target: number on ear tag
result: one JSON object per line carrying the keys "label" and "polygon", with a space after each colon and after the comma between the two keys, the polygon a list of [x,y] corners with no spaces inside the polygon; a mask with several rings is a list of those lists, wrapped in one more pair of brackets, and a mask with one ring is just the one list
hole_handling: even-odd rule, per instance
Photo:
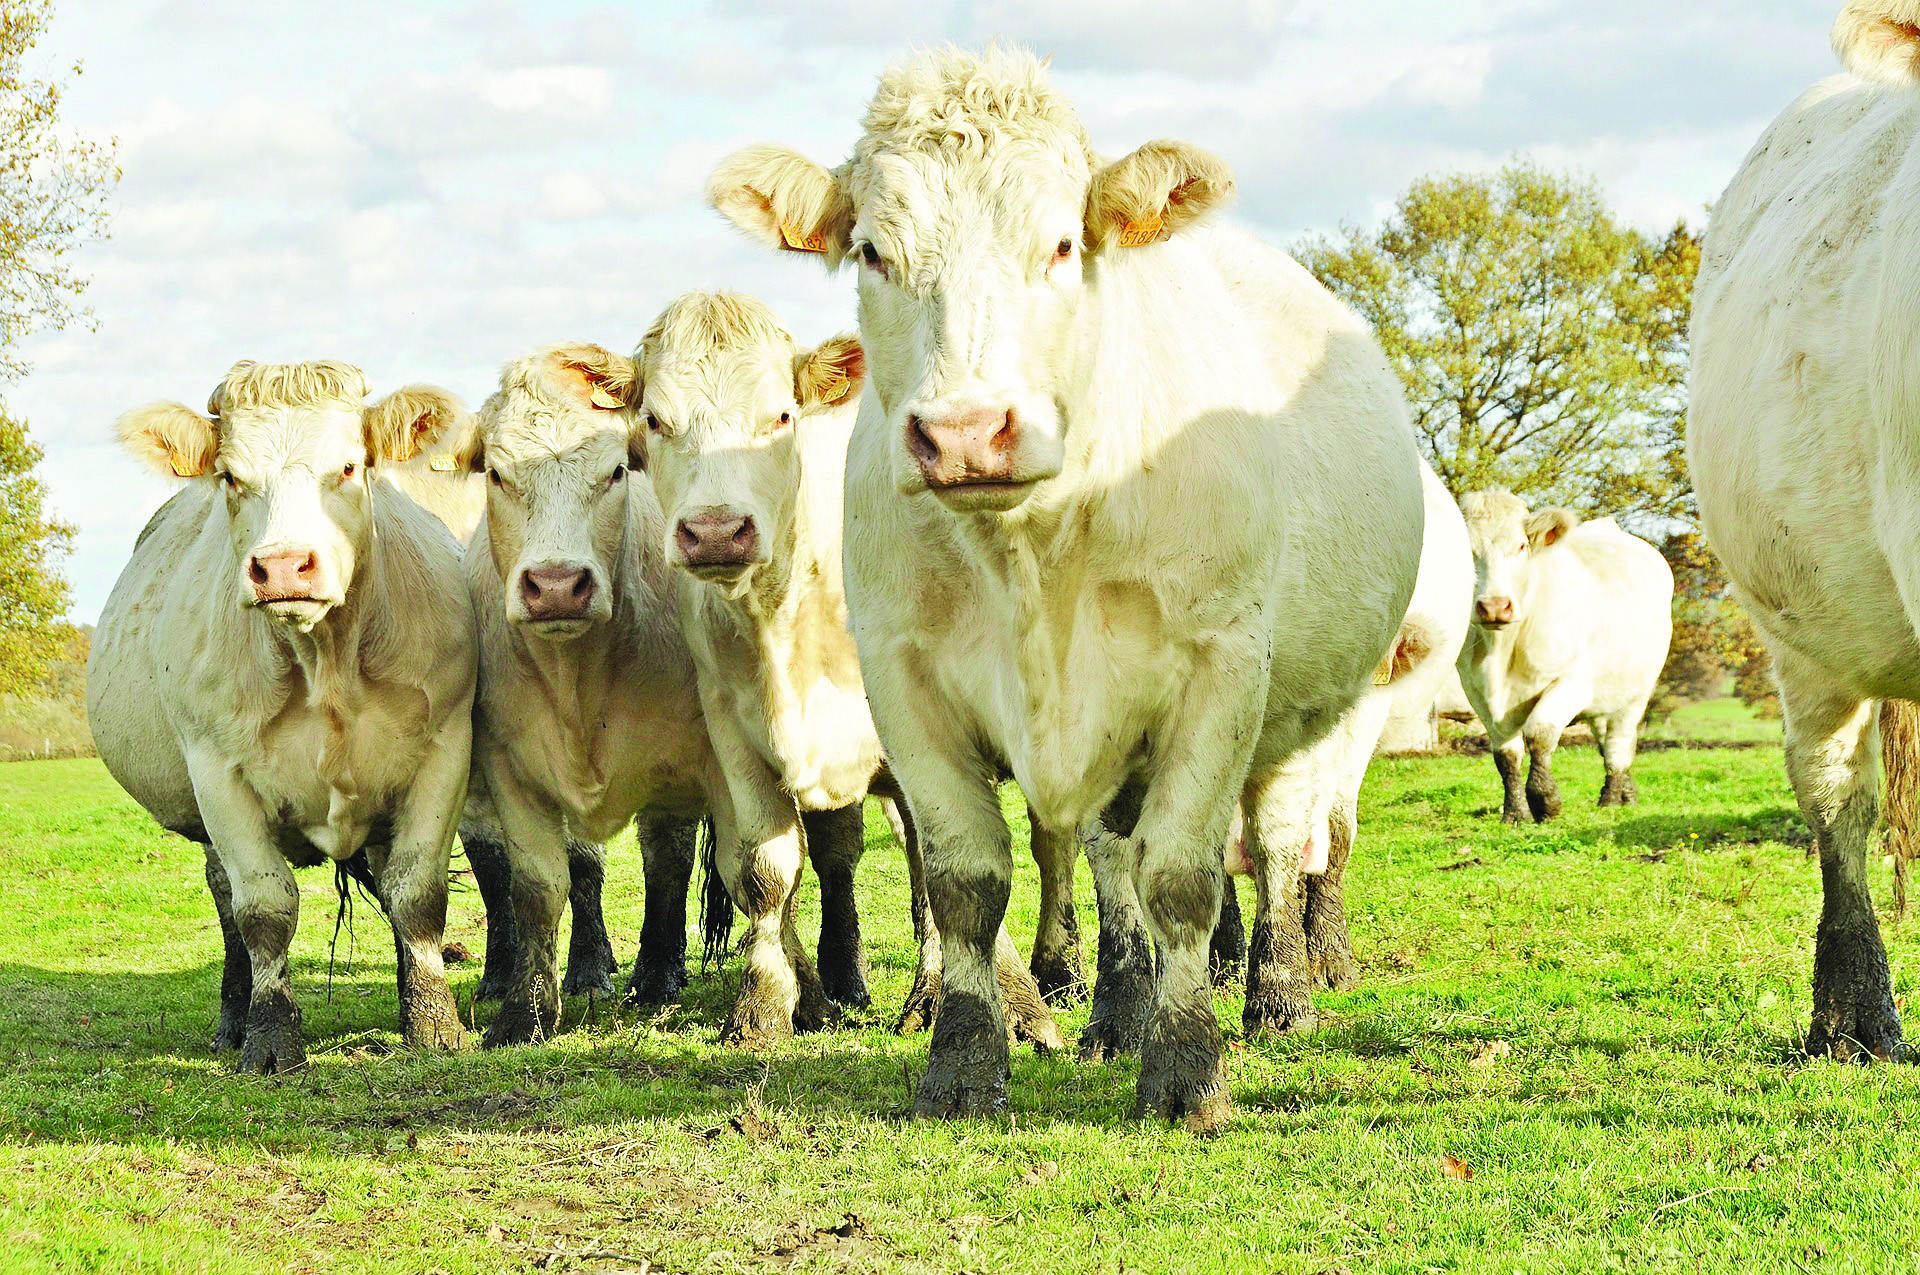
{"label": "number on ear tag", "polygon": [[430,458],[429,469],[434,472],[447,473],[455,472],[458,468],[457,460],[451,454],[441,454]]}
{"label": "number on ear tag", "polygon": [[1119,235],[1120,246],[1130,248],[1146,246],[1166,238],[1164,226],[1164,215],[1158,215],[1145,221],[1130,221],[1123,226]]}
{"label": "number on ear tag", "polygon": [[1372,684],[1377,687],[1383,687],[1391,684],[1394,672],[1394,659],[1397,649],[1397,642],[1395,648],[1390,648],[1374,671],[1372,677]]}
{"label": "number on ear tag", "polygon": [[794,251],[825,254],[826,250],[823,234],[817,230],[809,234],[790,224],[780,223],[779,232],[786,247]]}

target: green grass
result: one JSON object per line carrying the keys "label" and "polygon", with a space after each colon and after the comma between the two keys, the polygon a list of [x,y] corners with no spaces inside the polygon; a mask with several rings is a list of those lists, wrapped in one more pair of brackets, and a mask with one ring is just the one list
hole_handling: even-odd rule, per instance
{"label": "green grass", "polygon": [[[1219,997],[1237,1117],[1212,1139],[1127,1120],[1136,1068],[1016,1054],[1012,1118],[992,1123],[916,1124],[902,1119],[926,1043],[887,1032],[913,958],[899,852],[877,835],[862,874],[877,1007],[863,1022],[750,1057],[714,1043],[738,965],[697,979],[685,1006],[656,1020],[625,1019],[604,1007],[548,1048],[420,1057],[398,1048],[389,943],[374,912],[360,912],[355,959],[327,982],[331,879],[309,872],[295,966],[312,1066],[276,1080],[239,1077],[208,1053],[221,948],[196,849],[155,829],[92,761],[0,765],[0,1265],[9,1270],[387,1271],[900,1269],[934,1271],[1912,1270],[1920,1240],[1920,1070],[1812,1063],[1800,1055],[1819,882],[1773,748],[1656,751],[1641,759],[1639,808],[1598,812],[1592,750],[1562,754],[1569,814],[1553,828],[1508,830],[1493,821],[1497,782],[1484,756],[1380,761],[1367,788],[1349,908],[1366,981],[1357,993],[1323,996],[1319,1034],[1242,1044],[1236,996]],[[608,918],[626,956],[638,932],[637,868],[629,845],[612,858]],[[1910,994],[1920,957],[1910,929],[1889,930],[1900,994]],[[477,896],[456,893],[450,937],[480,949]],[[1034,870],[1020,862],[1012,926],[1030,936]],[[454,973],[464,1007],[478,967]],[[1445,1155],[1471,1167],[1471,1181],[1443,1172]],[[1083,928],[1094,933],[1083,868]]]}

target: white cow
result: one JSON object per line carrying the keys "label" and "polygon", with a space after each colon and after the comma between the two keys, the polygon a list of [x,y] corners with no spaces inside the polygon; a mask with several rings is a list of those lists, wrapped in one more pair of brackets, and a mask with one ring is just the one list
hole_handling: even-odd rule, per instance
{"label": "white cow", "polygon": [[292,866],[364,864],[395,930],[402,1031],[409,1045],[455,1047],[463,1038],[441,964],[449,853],[468,779],[475,669],[473,618],[460,577],[458,546],[441,523],[373,474],[380,465],[407,460],[465,417],[445,391],[413,386],[368,408],[363,374],[345,363],[240,364],[213,391],[206,417],[178,403],[156,403],[123,416],[120,436],[137,457],[188,482],[149,522],[104,609],[89,665],[89,715],[100,755],[117,780],[165,827],[202,844],[226,947],[216,1048],[239,1048],[241,1069],[274,1073],[305,1065],[300,1015],[291,992],[287,955],[299,913]]}
{"label": "white cow", "polygon": [[1818,83],[1801,95],[1764,133],[1714,211],[1695,297],[1689,449],[1705,530],[1772,651],[1786,722],[1786,763],[1800,806],[1818,841],[1825,895],[1815,951],[1810,1052],[1841,1057],[1900,1056],[1902,1035],[1867,879],[1867,848],[1878,810],[1876,715],[1880,701],[1920,699],[1920,352],[1912,302],[1920,272],[1920,4],[1910,0],[1859,0],[1844,7],[1832,36],[1849,73]]}
{"label": "white cow", "polygon": [[[507,838],[518,949],[512,983],[485,1039],[488,1047],[543,1038],[556,1027],[560,992],[555,948],[559,918],[569,890],[568,833],[603,842],[636,818],[684,821],[715,813],[725,836],[727,813],[710,805],[719,779],[700,710],[693,666],[675,622],[671,578],[661,550],[665,524],[648,482],[631,474],[644,464],[645,441],[634,436],[629,410],[638,387],[632,362],[595,345],[552,346],[506,365],[498,389],[478,411],[470,464],[488,477],[487,514],[466,553],[466,572],[481,640],[475,752]],[[661,863],[657,838],[642,836],[648,883],[641,949],[626,995],[641,1005],[671,1001],[684,986],[685,900],[689,863],[682,854]]]}
{"label": "white cow", "polygon": [[[689,293],[665,307],[637,350],[652,479],[666,518],[665,557],[678,568],[681,624],[698,669],[705,719],[731,795],[739,839],[721,846],[721,872],[753,926],[742,992],[727,1034],[739,1040],[763,1040],[791,1033],[798,988],[780,937],[804,848],[821,881],[822,905],[818,971],[828,998],[849,1006],[869,1003],[852,878],[864,844],[861,804],[876,780],[890,790],[846,618],[841,562],[842,492],[846,450],[866,369],[858,340],[840,336],[804,352],[768,307],[748,295]],[[1003,985],[1012,987],[1019,1035],[1056,1047],[1063,1043],[1031,977],[1004,935],[998,952]],[[938,989],[940,943],[922,924],[922,972],[902,1023],[928,1010]],[[919,882],[917,838],[903,827],[903,839]]]}
{"label": "white cow", "polygon": [[[505,844],[483,776],[471,776],[459,838],[484,904],[487,932],[482,975],[473,992],[477,1000],[500,1000],[510,987],[518,948],[511,904],[511,872]],[[442,437],[435,446],[402,463],[381,467],[381,475],[439,518],[463,545],[469,543],[485,514],[487,483],[469,464],[470,433]],[[575,840],[569,843],[571,930],[563,993],[612,995],[618,966],[605,925],[603,910],[604,847]],[[696,828],[683,822],[652,822],[639,833],[660,840],[659,854],[650,859],[673,858],[692,864]]]}
{"label": "white cow", "polygon": [[[1153,143],[1112,164],[1100,158],[1038,58],[1002,47],[982,55],[949,49],[922,54],[884,73],[851,160],[833,172],[783,148],[758,146],[722,162],[708,190],[719,209],[768,245],[859,265],[859,324],[870,373],[848,459],[845,557],[850,616],[880,737],[923,838],[932,908],[946,950],[943,999],[915,1108],[927,1116],[993,1111],[1005,1106],[1009,1059],[993,953],[1009,890],[1010,852],[994,779],[1010,770],[1047,830],[1087,829],[1097,871],[1137,889],[1157,946],[1157,997],[1144,1045],[1137,1109],[1212,1125],[1229,1112],[1208,973],[1208,943],[1220,904],[1221,848],[1243,792],[1256,845],[1295,854],[1307,838],[1301,811],[1271,799],[1296,755],[1329,731],[1364,692],[1407,611],[1423,531],[1419,465],[1396,381],[1364,325],[1292,260],[1241,233],[1204,226],[1233,184],[1222,161],[1179,143]],[[1094,830],[1109,804],[1118,836]]]}
{"label": "white cow", "polygon": [[[1502,488],[1468,494],[1462,501],[1475,567],[1472,631],[1457,660],[1461,684],[1485,727],[1502,784],[1505,822],[1545,821],[1560,814],[1561,800],[1550,762],[1564,729],[1576,719],[1590,723],[1606,769],[1598,805],[1627,805],[1637,799],[1630,769],[1636,752],[1638,731],[1666,659],[1671,636],[1672,572],[1662,555],[1648,543],[1623,531],[1609,518],[1583,522],[1573,511],[1553,507],[1530,513],[1521,500]],[[1523,791],[1521,768],[1523,746],[1528,759]]]}

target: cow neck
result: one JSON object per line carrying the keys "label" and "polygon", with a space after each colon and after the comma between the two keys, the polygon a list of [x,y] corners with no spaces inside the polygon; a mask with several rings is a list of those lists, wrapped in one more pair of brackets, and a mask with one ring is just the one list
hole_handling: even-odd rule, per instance
{"label": "cow neck", "polygon": [[1061,473],[1043,484],[1009,514],[973,514],[962,518],[976,555],[1011,601],[1017,641],[1016,659],[1025,690],[1029,717],[1046,717],[1057,706],[1049,687],[1064,686],[1065,668],[1080,600],[1076,593],[1051,583],[1054,565],[1068,559],[1086,559],[1085,539],[1091,532],[1091,513],[1079,496],[1081,470],[1070,448]]}
{"label": "cow neck", "polygon": [[331,787],[350,796],[356,794],[351,768],[351,725],[359,712],[367,679],[362,656],[375,635],[381,615],[376,599],[384,597],[384,570],[377,547],[369,545],[341,602],[310,630],[302,633],[261,617],[275,637],[290,652],[307,685],[306,707],[320,713],[326,725],[325,743],[318,761],[319,772]]}

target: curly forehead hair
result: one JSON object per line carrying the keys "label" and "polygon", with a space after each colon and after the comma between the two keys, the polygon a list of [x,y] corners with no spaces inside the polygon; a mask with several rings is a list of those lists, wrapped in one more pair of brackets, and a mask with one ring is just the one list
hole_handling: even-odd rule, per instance
{"label": "curly forehead hair", "polygon": [[337,405],[359,410],[370,388],[362,371],[351,363],[329,360],[282,364],[266,364],[245,360],[235,363],[209,398],[208,413],[217,417],[228,411],[271,407],[316,407]]}
{"label": "curly forehead hair", "polygon": [[638,354],[644,369],[654,368],[670,350],[676,360],[697,360],[714,353],[772,345],[791,353],[796,343],[768,305],[751,295],[722,291],[713,293],[691,292],[674,299],[662,312],[644,335]]}
{"label": "curly forehead hair", "polygon": [[1465,520],[1469,526],[1493,526],[1514,519],[1523,519],[1528,513],[1527,504],[1504,487],[1472,492],[1461,499],[1460,506]]}
{"label": "curly forehead hair", "polygon": [[996,44],[979,53],[949,45],[920,53],[884,72],[866,113],[853,161],[857,166],[881,149],[984,154],[1014,141],[1061,149],[1063,157],[1091,165],[1095,156],[1083,126],[1068,100],[1053,84],[1045,62],[1026,49]]}

